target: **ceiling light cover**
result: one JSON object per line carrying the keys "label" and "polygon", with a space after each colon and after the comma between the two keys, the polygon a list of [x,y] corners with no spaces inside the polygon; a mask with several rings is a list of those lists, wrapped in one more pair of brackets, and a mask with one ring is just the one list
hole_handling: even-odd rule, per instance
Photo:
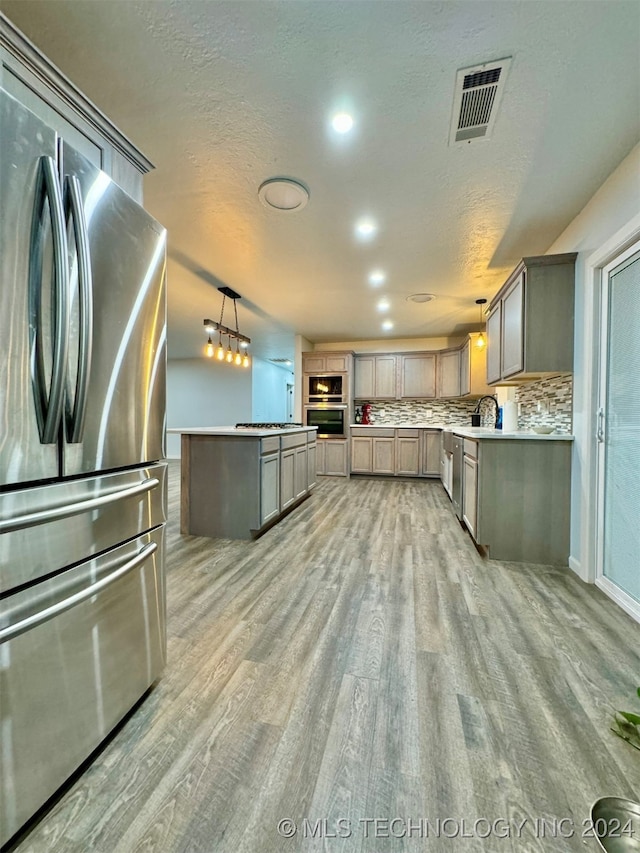
{"label": "ceiling light cover", "polygon": [[386,279],[385,273],[380,270],[375,270],[370,273],[368,280],[372,286],[378,286],[384,283]]}
{"label": "ceiling light cover", "polygon": [[369,239],[373,237],[377,230],[377,225],[372,219],[361,219],[356,224],[355,229],[357,234],[364,239]]}
{"label": "ceiling light cover", "polygon": [[332,120],[332,126],[335,131],[342,134],[347,133],[352,129],[354,123],[352,117],[348,113],[342,112],[335,115]]}
{"label": "ceiling light cover", "polygon": [[407,297],[407,301],[411,301],[417,303],[426,303],[432,301],[437,297],[433,294],[427,293],[417,293],[411,295]]}
{"label": "ceiling light cover", "polygon": [[293,212],[301,210],[305,207],[309,199],[309,191],[301,182],[288,178],[272,178],[263,182],[258,191],[258,197],[265,207],[283,212]]}
{"label": "ceiling light cover", "polygon": [[382,329],[386,331],[388,331],[392,329],[394,325],[392,321],[390,320],[384,320],[382,324]]}

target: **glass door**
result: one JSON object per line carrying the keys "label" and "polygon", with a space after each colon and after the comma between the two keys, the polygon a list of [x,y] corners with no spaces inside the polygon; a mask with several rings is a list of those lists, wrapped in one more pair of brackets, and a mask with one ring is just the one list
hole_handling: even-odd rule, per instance
{"label": "glass door", "polygon": [[597,438],[599,445],[599,559],[597,583],[634,617],[640,620],[640,243],[637,243],[603,270],[601,367]]}

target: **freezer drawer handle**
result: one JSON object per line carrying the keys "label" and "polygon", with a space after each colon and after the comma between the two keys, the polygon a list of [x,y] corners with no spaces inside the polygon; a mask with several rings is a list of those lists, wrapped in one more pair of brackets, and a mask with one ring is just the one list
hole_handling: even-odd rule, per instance
{"label": "freezer drawer handle", "polygon": [[[42,444],[56,443],[64,399],[65,368],[67,357],[70,325],[68,296],[67,243],[62,199],[54,162],[51,157],[42,156],[39,163],[31,230],[30,249],[29,289],[31,325],[31,367],[35,406]],[[43,246],[45,201],[48,201],[53,248],[55,305],[52,324],[50,318],[43,318],[41,302],[43,267]],[[47,400],[47,389],[43,337],[44,331],[49,325],[53,326],[53,336],[50,391]]]}
{"label": "freezer drawer handle", "polygon": [[[69,388],[66,395],[67,399],[66,423],[68,442],[73,443],[80,443],[83,436],[90,376],[92,353],[93,319],[93,303],[92,280],[88,231],[82,201],[80,185],[77,177],[73,175],[66,178],[65,187],[65,220],[71,219],[77,255],[78,270],[79,340],[77,373],[75,393]],[[70,400],[74,400],[73,407]]]}
{"label": "freezer drawer handle", "polygon": [[10,626],[0,630],[0,643],[11,640],[23,633],[57,616],[93,596],[118,580],[142,564],[156,551],[158,546],[156,542],[152,542],[147,545],[134,557],[105,577],[86,588],[51,606]]}
{"label": "freezer drawer handle", "polygon": [[101,507],[110,503],[148,492],[157,487],[161,482],[156,478],[148,478],[134,486],[86,500],[24,515],[0,521],[0,534],[7,533],[17,529],[28,527],[79,514]]}

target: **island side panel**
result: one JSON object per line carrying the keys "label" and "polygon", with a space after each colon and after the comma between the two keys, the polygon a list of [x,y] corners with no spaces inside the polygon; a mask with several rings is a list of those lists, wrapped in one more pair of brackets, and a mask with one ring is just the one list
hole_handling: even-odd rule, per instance
{"label": "island side panel", "polygon": [[494,559],[557,565],[566,565],[569,557],[571,442],[506,439],[480,440],[477,542],[489,548],[489,556]]}
{"label": "island side panel", "polygon": [[252,530],[259,528],[259,479],[260,439],[255,437],[187,435],[189,441],[187,485],[188,489],[188,534],[217,538],[252,539]]}

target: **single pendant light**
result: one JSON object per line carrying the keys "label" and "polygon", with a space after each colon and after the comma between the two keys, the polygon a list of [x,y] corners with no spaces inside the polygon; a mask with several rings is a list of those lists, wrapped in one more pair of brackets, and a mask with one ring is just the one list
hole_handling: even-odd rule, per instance
{"label": "single pendant light", "polygon": [[[485,347],[487,343],[486,338],[484,333],[481,328],[480,333],[475,343],[476,347],[481,349]],[[483,306],[487,303],[487,299],[481,298],[475,301],[478,306],[479,304],[480,314],[480,320],[481,326],[484,322],[483,317]]]}
{"label": "single pendant light", "polygon": [[209,335],[207,344],[205,350],[207,357],[212,358],[214,354],[214,347],[211,336]]}

